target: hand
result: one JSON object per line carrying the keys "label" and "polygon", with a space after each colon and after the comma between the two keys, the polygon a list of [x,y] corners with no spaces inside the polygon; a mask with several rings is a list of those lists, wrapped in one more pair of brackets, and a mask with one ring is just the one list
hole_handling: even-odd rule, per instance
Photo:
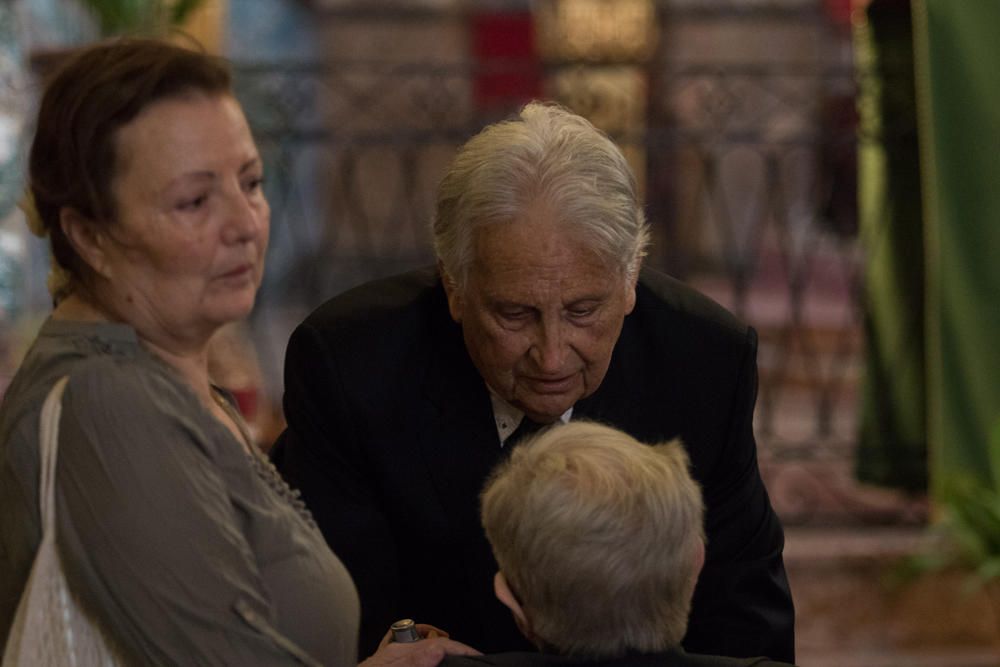
{"label": "hand", "polygon": [[361,663],[358,667],[436,667],[446,655],[462,655],[469,656],[482,655],[479,651],[459,642],[449,639],[448,633],[433,626],[425,624],[416,624],[417,629],[423,640],[407,643],[391,642],[391,631],[386,633],[380,643],[376,653]]}

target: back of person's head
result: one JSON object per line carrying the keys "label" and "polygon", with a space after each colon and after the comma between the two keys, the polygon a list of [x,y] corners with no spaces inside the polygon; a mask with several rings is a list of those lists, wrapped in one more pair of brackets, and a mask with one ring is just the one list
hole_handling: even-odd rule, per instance
{"label": "back of person's head", "polygon": [[547,430],[535,439],[521,443],[489,479],[482,495],[482,521],[502,574],[519,603],[535,641],[548,651],[586,658],[615,658],[629,651],[656,652],[678,646],[686,630],[691,598],[703,557],[703,505],[700,489],[689,473],[687,455],[677,440],[650,447],[615,429],[593,423],[573,422]]}
{"label": "back of person's head", "polygon": [[38,218],[30,222],[36,235],[49,235],[54,259],[68,274],[72,283],[85,277],[86,265],[76,253],[61,230],[60,211],[70,208],[96,224],[110,224],[115,220],[116,210],[113,183],[122,166],[116,147],[117,132],[150,106],[159,101],[194,94],[222,95],[231,93],[231,75],[227,64],[219,58],[157,40],[130,38],[105,42],[86,47],[71,56],[53,73],[44,90],[29,158],[29,189]]}
{"label": "back of person's head", "polygon": [[558,222],[631,280],[637,272],[649,240],[649,232],[638,196],[634,176],[621,150],[587,120],[556,105],[533,102],[525,106],[515,118],[488,126],[459,149],[438,189],[436,213],[432,230],[436,254],[450,280],[464,288],[466,273],[473,259],[476,232],[481,226],[516,221],[534,204],[544,203],[548,210],[558,212]]}

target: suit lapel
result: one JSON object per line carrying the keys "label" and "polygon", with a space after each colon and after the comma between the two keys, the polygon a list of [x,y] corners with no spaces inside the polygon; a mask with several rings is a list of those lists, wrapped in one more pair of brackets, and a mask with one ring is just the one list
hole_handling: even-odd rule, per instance
{"label": "suit lapel", "polygon": [[434,323],[434,346],[428,359],[423,386],[425,405],[416,434],[419,446],[444,509],[451,519],[453,527],[478,526],[478,496],[483,481],[503,455],[495,428],[488,391],[477,370],[466,352],[460,326],[451,321],[441,289],[441,300]]}
{"label": "suit lapel", "polygon": [[635,388],[643,386],[642,377],[644,370],[640,353],[640,348],[634,341],[636,334],[632,325],[632,316],[627,316],[621,334],[614,348],[608,370],[599,388],[590,396],[578,402],[574,408],[572,419],[584,419],[595,421],[630,431],[641,416],[643,408],[643,398],[636,395]]}

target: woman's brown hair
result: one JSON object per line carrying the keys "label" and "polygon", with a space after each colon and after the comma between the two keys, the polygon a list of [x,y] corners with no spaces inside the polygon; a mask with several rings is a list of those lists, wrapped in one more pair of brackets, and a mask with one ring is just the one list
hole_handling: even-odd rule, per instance
{"label": "woman's brown hair", "polygon": [[[220,58],[157,40],[129,38],[100,43],[83,49],[74,54],[53,73],[46,86],[40,105],[35,134],[29,157],[29,186],[42,227],[49,236],[54,260],[69,273],[73,281],[82,280],[87,268],[63,233],[60,222],[60,210],[70,208],[97,224],[108,224],[115,220],[116,210],[112,186],[118,167],[116,148],[117,132],[153,103],[190,93],[227,94],[231,92],[231,77],[228,65]],[[65,294],[55,294],[57,301]]]}

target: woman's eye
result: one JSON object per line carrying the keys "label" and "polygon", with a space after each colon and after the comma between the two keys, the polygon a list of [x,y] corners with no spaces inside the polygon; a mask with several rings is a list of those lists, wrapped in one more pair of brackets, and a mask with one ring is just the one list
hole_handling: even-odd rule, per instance
{"label": "woman's eye", "polygon": [[207,194],[203,194],[196,197],[185,199],[178,203],[176,207],[179,210],[187,212],[198,210],[207,202],[208,196]]}
{"label": "woman's eye", "polygon": [[264,181],[264,177],[257,177],[245,181],[244,185],[244,189],[248,192],[254,192],[259,190],[262,188]]}

